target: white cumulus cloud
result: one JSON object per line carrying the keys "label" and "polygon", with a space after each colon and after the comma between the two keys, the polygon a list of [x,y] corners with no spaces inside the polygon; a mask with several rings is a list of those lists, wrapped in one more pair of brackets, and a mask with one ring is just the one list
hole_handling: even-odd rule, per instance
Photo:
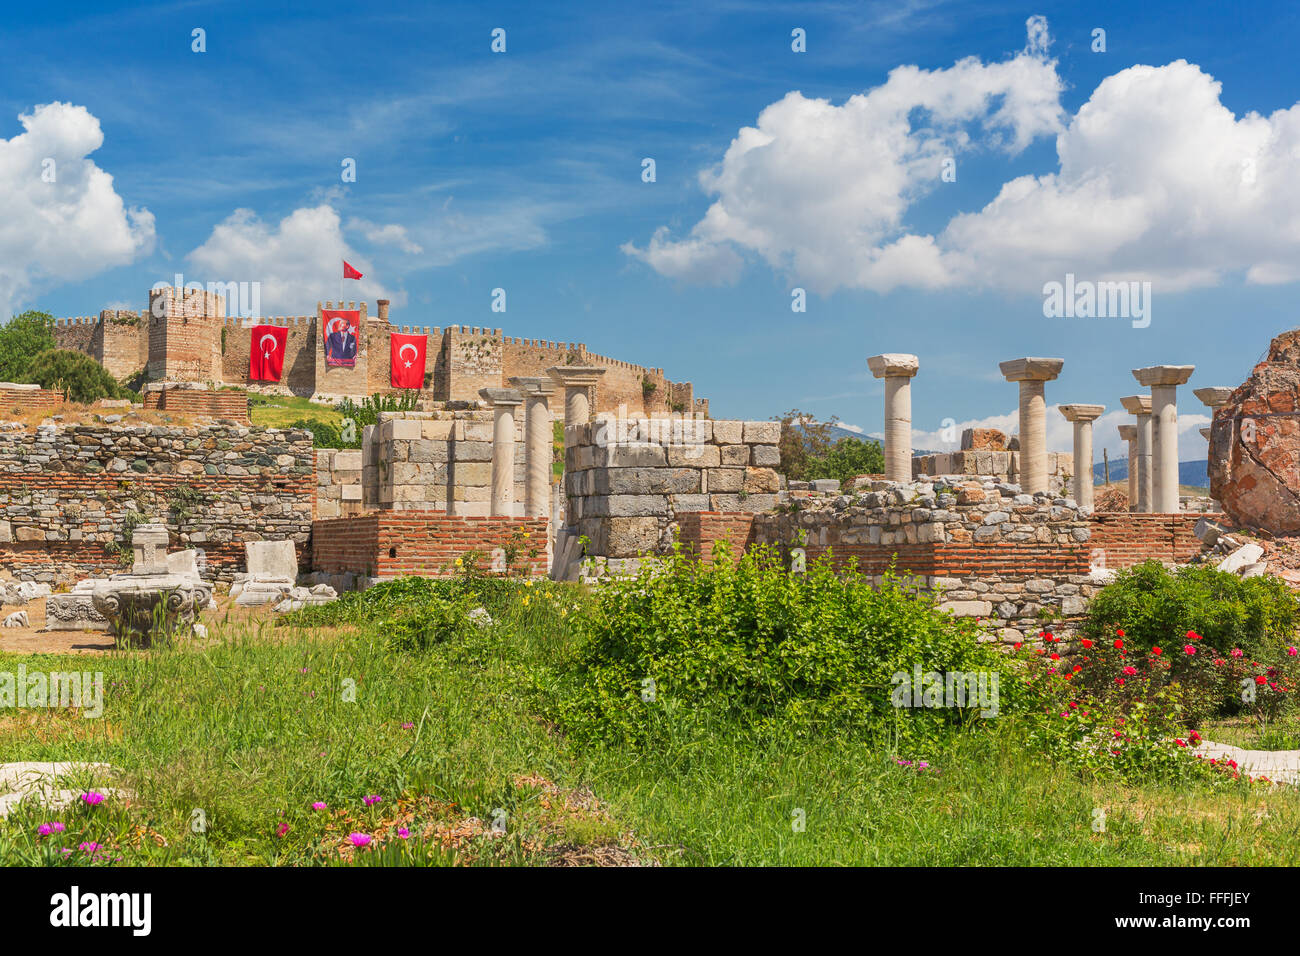
{"label": "white cumulus cloud", "polygon": [[105,140],[99,121],[85,107],[56,102],[42,105],[18,117],[24,131],[7,140],[0,138],[0,195],[4,195],[0,229],[0,317],[6,318],[42,291],[68,281],[82,280],[112,267],[127,264],[152,250],[155,239],[154,217],[147,209],[128,207],[114,189],[113,177],[88,158]]}
{"label": "white cumulus cloud", "polygon": [[347,243],[337,211],[329,204],[297,209],[276,224],[265,222],[249,209],[239,209],[215,227],[210,237],[188,257],[201,274],[185,277],[200,282],[261,282],[261,308],[265,315],[308,314],[314,310],[316,302],[338,299],[342,264],[345,259],[364,274],[361,280],[347,280],[343,285],[343,296],[347,301],[389,298],[399,307],[405,300],[405,294],[396,295],[371,274],[371,263]]}
{"label": "white cumulus cloud", "polygon": [[[943,70],[896,67],[885,83],[838,106],[793,92],[763,110],[755,127],[741,128],[720,163],[699,177],[714,202],[686,237],[675,242],[661,229],[644,250],[628,243],[623,250],[669,276],[708,281],[723,260],[732,276],[740,267],[729,255],[754,254],[796,283],[826,294],[839,288],[981,288],[1034,293],[1071,271],[1079,280],[1151,280],[1155,293],[1212,285],[1233,274],[1258,284],[1300,281],[1300,103],[1265,116],[1252,112],[1239,117],[1221,103],[1221,84],[1197,66],[1181,60],[1162,66],[1135,65],[1104,79],[1072,117],[1060,107],[1061,81],[1048,54],[1046,20],[1030,17],[1026,49],[1003,63],[984,64],[971,57]],[[983,146],[1015,154],[1037,137],[1055,135],[1057,166],[1049,172],[1012,178],[983,209],[957,212],[935,236],[910,229],[906,217],[915,202],[939,186],[942,161]]]}

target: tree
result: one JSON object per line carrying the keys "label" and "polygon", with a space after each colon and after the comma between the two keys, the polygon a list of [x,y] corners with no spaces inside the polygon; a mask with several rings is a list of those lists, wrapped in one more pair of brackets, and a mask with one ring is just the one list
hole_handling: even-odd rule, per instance
{"label": "tree", "polygon": [[51,349],[43,352],[30,361],[22,381],[38,383],[44,388],[60,391],[70,401],[87,404],[101,398],[134,398],[134,394],[121,386],[103,366],[87,355],[69,350]]}
{"label": "tree", "polygon": [[859,474],[884,472],[883,452],[878,443],[849,437],[836,438],[834,433],[839,422],[838,415],[820,423],[811,415],[795,409],[778,418],[782,425],[780,441],[781,468],[789,479],[805,481],[821,478],[835,478],[842,481]]}
{"label": "tree", "polygon": [[30,310],[11,318],[10,322],[0,327],[0,381],[19,382],[28,382],[28,372],[35,358],[42,353],[56,348],[54,333],[54,317],[46,312]]}

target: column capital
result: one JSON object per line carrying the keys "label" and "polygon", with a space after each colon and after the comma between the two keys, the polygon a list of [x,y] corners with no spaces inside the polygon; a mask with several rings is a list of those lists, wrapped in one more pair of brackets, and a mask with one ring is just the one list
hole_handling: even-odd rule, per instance
{"label": "column capital", "polygon": [[1121,398],[1121,403],[1126,411],[1134,415],[1149,415],[1152,411],[1152,405],[1150,395],[1134,395]]}
{"label": "column capital", "polygon": [[607,370],[603,367],[570,365],[572,366],[555,366],[547,369],[548,374],[563,387],[589,387],[597,385],[601,377]]}
{"label": "column capital", "polygon": [[1122,440],[1129,441],[1135,441],[1137,438],[1137,427],[1133,424],[1123,424],[1118,427],[1119,435]]}
{"label": "column capital", "polygon": [[511,386],[517,389],[526,397],[548,397],[555,394],[557,385],[552,377],[537,376],[535,377],[512,377],[508,380]]}
{"label": "column capital", "polygon": [[999,367],[1004,377],[1010,382],[1031,381],[1050,381],[1056,379],[1063,367],[1064,359],[1060,358],[1026,357],[999,363]]}
{"label": "column capital", "polygon": [[523,396],[518,390],[510,388],[492,387],[487,387],[479,390],[479,395],[493,407],[506,406],[517,406],[522,404]]}
{"label": "column capital", "polygon": [[1156,386],[1176,386],[1186,383],[1194,370],[1195,366],[1191,365],[1158,365],[1131,370],[1140,385],[1145,387]]}
{"label": "column capital", "polygon": [[1203,387],[1193,390],[1193,394],[1204,404],[1212,409],[1225,405],[1234,389],[1227,387]]}
{"label": "column capital", "polygon": [[875,378],[890,377],[912,377],[916,375],[919,368],[919,360],[916,355],[901,353],[885,353],[867,358],[868,368]]}
{"label": "column capital", "polygon": [[1077,404],[1065,404],[1058,406],[1062,415],[1070,422],[1090,422],[1098,419],[1105,410],[1105,405]]}

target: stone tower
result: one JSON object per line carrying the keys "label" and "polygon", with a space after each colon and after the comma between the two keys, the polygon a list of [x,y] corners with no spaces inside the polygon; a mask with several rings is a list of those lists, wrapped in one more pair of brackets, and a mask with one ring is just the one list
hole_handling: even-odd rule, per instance
{"label": "stone tower", "polygon": [[148,312],[145,318],[148,323],[148,350],[147,375],[152,380],[175,381],[205,381],[220,382],[222,378],[221,351],[221,330],[224,324],[225,302],[223,296],[198,288],[161,287],[150,291]]}

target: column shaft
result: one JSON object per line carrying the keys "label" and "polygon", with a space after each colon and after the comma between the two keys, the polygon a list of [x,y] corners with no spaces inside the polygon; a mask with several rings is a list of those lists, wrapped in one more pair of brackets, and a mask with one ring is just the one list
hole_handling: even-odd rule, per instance
{"label": "column shaft", "polygon": [[1040,379],[1022,379],[1019,383],[1019,434],[1020,482],[1022,491],[1029,494],[1048,491],[1045,414],[1044,381]]}
{"label": "column shaft", "polygon": [[885,381],[885,458],[886,480],[905,482],[912,480],[912,462],[910,376],[886,376]]}
{"label": "column shaft", "polygon": [[1137,506],[1135,510],[1140,513],[1150,513],[1153,509],[1153,433],[1152,416],[1148,414],[1135,415],[1137,434]]}
{"label": "column shaft", "polygon": [[1176,394],[1176,385],[1152,385],[1152,420],[1154,437],[1153,460],[1154,467],[1153,486],[1153,508],[1158,514],[1179,512],[1178,455]]}
{"label": "column shaft", "polygon": [[1074,468],[1073,489],[1076,502],[1081,508],[1092,508],[1094,499],[1092,436],[1092,421],[1077,421],[1073,423],[1074,433]]}
{"label": "column shaft", "polygon": [[514,405],[495,405],[494,412],[493,450],[491,474],[492,483],[491,514],[508,516],[513,514],[514,456]]}
{"label": "column shaft", "polygon": [[543,395],[530,395],[527,400],[525,415],[527,480],[526,485],[526,508],[528,516],[544,516],[549,514],[552,462],[553,426],[547,397]]}

